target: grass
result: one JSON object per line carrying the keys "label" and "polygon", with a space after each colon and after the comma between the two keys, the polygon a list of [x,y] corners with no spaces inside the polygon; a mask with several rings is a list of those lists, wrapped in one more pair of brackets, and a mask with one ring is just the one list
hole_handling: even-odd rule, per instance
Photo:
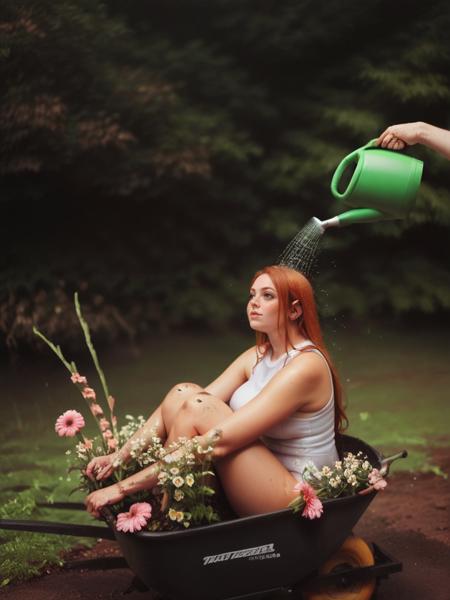
{"label": "grass", "polygon": [[[447,399],[450,379],[446,332],[406,332],[362,330],[350,333],[342,327],[328,330],[329,348],[337,364],[348,399],[349,433],[361,437],[387,454],[408,448],[409,459],[397,462],[394,468],[412,471],[427,471],[446,476],[433,461],[433,448],[450,444],[447,432],[450,409]],[[3,401],[0,411],[2,426],[0,442],[0,518],[55,520],[66,522],[93,523],[87,513],[36,508],[36,501],[68,500],[70,491],[77,486],[76,475],[67,473],[67,452],[73,445],[72,441],[57,438],[53,430],[56,417],[69,407],[79,410],[87,416],[84,401],[69,380],[64,367],[52,356],[45,356],[41,362],[6,368],[1,371]],[[189,336],[148,342],[139,349],[123,348],[113,350],[102,360],[112,394],[117,398],[119,424],[126,413],[147,415],[174,383],[189,380],[205,384],[219,374],[222,368],[252,342],[252,337],[228,334],[220,336]],[[93,544],[92,540],[49,535],[0,531],[0,582],[4,585],[36,575],[52,564],[61,564],[63,552],[77,544]],[[77,362],[81,372],[88,375],[92,384],[95,380],[88,356]],[[69,498],[74,501],[83,501],[78,491]]]}

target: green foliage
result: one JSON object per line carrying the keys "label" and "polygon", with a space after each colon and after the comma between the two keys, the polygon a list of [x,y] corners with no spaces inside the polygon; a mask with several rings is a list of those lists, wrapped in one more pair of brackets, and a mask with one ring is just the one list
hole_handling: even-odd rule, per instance
{"label": "green foliage", "polygon": [[[329,179],[342,157],[397,121],[424,120],[449,128],[450,53],[448,47],[450,12],[443,0],[431,3],[409,2],[408,11],[380,0],[318,3],[291,0],[279,6],[221,0],[172,2],[62,1],[5,0],[0,11],[0,72],[4,91],[0,99],[0,172],[3,210],[10,216],[8,230],[3,232],[4,253],[0,261],[0,327],[8,346],[33,345],[32,324],[75,342],[75,320],[62,316],[74,290],[80,290],[93,333],[104,341],[182,325],[226,327],[241,308],[249,275],[262,264],[275,261],[290,238],[311,216],[330,217],[340,208],[330,200]],[[415,210],[407,223],[362,226],[327,234],[331,239],[317,279],[318,288],[330,291],[325,314],[409,313],[412,309],[427,313],[449,309],[442,282],[448,280],[445,243],[450,221],[449,164],[435,154],[417,147],[410,151],[425,160],[425,174]]]}
{"label": "green foliage", "polygon": [[[53,566],[59,566],[63,564],[62,553],[74,546],[73,540],[60,536],[9,531],[2,531],[0,549],[0,588],[10,583],[25,580],[42,573],[44,569]],[[13,498],[0,507],[0,519],[28,519],[39,518],[40,512],[36,506],[36,490],[28,490],[19,493]]]}

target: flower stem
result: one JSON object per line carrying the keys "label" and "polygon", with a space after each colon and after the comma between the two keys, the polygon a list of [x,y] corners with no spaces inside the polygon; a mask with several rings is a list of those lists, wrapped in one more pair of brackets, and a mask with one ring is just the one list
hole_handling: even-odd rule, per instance
{"label": "flower stem", "polygon": [[70,373],[74,373],[78,371],[74,362],[69,363],[65,358],[60,347],[54,344],[47,338],[34,326],[33,329],[34,334],[41,338],[61,360]]}
{"label": "flower stem", "polygon": [[108,406],[110,409],[111,425],[116,439],[118,440],[117,427],[114,425],[113,412],[111,408],[109,400],[110,394],[104,373],[100,365],[98,357],[92,341],[88,324],[82,315],[81,308],[78,297],[78,292],[75,292],[74,299],[76,313],[84,334],[86,343],[90,352],[92,358],[99,377]]}

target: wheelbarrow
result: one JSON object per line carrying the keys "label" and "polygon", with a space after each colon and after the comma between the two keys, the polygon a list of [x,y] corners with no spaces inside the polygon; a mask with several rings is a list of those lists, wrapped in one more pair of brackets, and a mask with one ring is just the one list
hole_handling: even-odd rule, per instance
{"label": "wheelbarrow", "polygon": [[[373,595],[377,582],[390,574],[401,570],[402,565],[374,544],[372,549],[363,540],[352,535],[352,530],[376,494],[375,490],[367,495],[356,495],[323,501],[324,511],[320,519],[310,520],[294,515],[289,508],[265,514],[233,519],[209,525],[179,531],[126,533],[116,531],[113,525],[109,527],[33,521],[0,520],[0,529],[7,529],[110,539],[117,539],[125,560],[112,560],[111,568],[128,565],[137,577],[138,588],[152,590],[171,600],[232,600],[257,598],[276,591],[290,592],[290,597],[305,600],[369,600]],[[387,472],[392,461],[407,456],[406,450],[389,458],[383,458],[378,451],[357,438],[341,435],[338,441],[339,454],[363,452],[372,465]],[[55,503],[54,508],[84,508],[83,504]]]}

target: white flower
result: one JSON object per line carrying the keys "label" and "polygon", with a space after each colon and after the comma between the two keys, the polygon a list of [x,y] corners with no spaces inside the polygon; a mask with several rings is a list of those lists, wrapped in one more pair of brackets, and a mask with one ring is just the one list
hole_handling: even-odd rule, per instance
{"label": "white flower", "polygon": [[321,471],[321,474],[324,476],[329,476],[331,474],[331,470],[328,466],[324,466]]}
{"label": "white flower", "polygon": [[71,450],[70,449],[65,452],[66,455],[70,455],[71,454]]}
{"label": "white flower", "polygon": [[342,461],[337,461],[335,462],[335,466],[337,469],[341,469],[342,467]]}
{"label": "white flower", "polygon": [[180,488],[184,483],[184,479],[180,476],[175,476],[172,480],[173,484],[178,488]]}
{"label": "white flower", "polygon": [[367,460],[363,462],[362,467],[365,470],[369,470],[371,467],[370,463]]}
{"label": "white flower", "polygon": [[170,473],[173,475],[178,475],[180,471],[179,472],[179,468],[175,467],[173,467],[170,469]]}
{"label": "white flower", "polygon": [[170,508],[168,513],[169,519],[173,520],[173,521],[177,520],[177,511],[175,509],[171,508]]}
{"label": "white flower", "polygon": [[158,479],[160,484],[162,484],[166,482],[168,478],[168,473],[164,471],[160,471],[158,475]]}
{"label": "white flower", "polygon": [[182,511],[176,511],[176,517],[177,522],[179,522],[183,521],[184,517],[184,512]]}
{"label": "white flower", "polygon": [[335,479],[333,478],[331,478],[329,484],[330,482],[330,485],[334,488],[336,488],[338,484],[337,483]]}
{"label": "white flower", "polygon": [[192,474],[187,474],[185,480],[186,482],[189,487],[192,487],[194,483],[194,478]]}
{"label": "white flower", "polygon": [[176,489],[174,493],[174,498],[176,501],[180,501],[184,498],[184,494],[180,489]]}

